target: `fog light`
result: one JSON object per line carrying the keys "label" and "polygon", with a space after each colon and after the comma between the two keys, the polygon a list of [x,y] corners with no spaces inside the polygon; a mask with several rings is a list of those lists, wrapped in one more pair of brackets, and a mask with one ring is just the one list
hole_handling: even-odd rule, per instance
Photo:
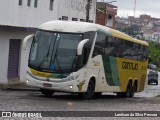
{"label": "fog light", "polygon": [[28,79],[26,82],[27,83],[29,83]]}
{"label": "fog light", "polygon": [[71,89],[74,87],[71,85],[68,87]]}

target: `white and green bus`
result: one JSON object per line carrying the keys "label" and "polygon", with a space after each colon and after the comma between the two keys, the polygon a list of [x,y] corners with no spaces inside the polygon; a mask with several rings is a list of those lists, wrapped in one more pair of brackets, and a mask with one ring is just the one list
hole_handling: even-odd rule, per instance
{"label": "white and green bus", "polygon": [[133,97],[135,92],[141,92],[144,88],[147,71],[148,59],[148,43],[131,37],[125,34],[107,27],[91,23],[82,22],[64,21],[51,21],[43,24],[39,27],[35,35],[31,35],[26,37],[24,41],[24,45],[25,47],[28,39],[33,39],[30,51],[27,73],[27,85],[31,86],[38,87],[44,95],[48,96],[52,96],[54,92],[63,92],[76,93],[86,99],[89,99],[104,92],[112,92],[117,93],[118,96],[129,97]]}

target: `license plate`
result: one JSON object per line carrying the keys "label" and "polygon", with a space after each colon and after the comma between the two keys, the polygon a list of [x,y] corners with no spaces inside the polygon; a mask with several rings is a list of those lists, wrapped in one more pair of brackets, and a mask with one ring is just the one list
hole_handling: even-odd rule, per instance
{"label": "license plate", "polygon": [[46,87],[52,87],[52,85],[48,83],[44,83],[43,86]]}

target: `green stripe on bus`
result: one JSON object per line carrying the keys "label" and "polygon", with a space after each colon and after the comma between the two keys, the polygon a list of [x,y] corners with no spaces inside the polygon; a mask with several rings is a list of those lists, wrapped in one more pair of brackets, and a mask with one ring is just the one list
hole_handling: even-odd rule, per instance
{"label": "green stripe on bus", "polygon": [[108,85],[112,86],[116,86],[115,85],[113,81],[112,72],[110,61],[109,56],[103,55],[102,57],[103,61],[104,69],[106,81],[107,81]]}
{"label": "green stripe on bus", "polygon": [[113,86],[119,86],[120,85],[118,73],[118,69],[117,62],[115,57],[111,57],[104,55],[106,56],[102,56],[104,68],[105,76],[106,80],[108,84],[108,85]]}
{"label": "green stripe on bus", "polygon": [[118,71],[118,67],[117,62],[115,57],[109,57],[110,59],[111,66],[112,74],[112,78],[115,85],[115,86],[119,86],[120,84]]}

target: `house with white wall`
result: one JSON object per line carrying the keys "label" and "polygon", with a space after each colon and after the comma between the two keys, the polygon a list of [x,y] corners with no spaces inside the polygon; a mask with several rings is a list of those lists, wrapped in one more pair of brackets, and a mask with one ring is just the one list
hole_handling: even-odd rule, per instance
{"label": "house with white wall", "polygon": [[[70,20],[85,21],[86,17],[86,12],[85,7],[86,9],[87,0],[1,0],[0,3],[0,17],[1,15],[0,24],[0,84],[7,84],[14,79],[18,79],[21,81],[25,81],[26,74],[26,70],[28,63],[28,59],[29,51],[31,44],[32,41],[29,41],[27,45],[27,50],[23,50],[22,47],[23,40],[26,36],[30,34],[34,34],[38,26],[43,23],[48,21],[55,20]],[[90,20],[91,22],[95,22],[96,7],[96,0],[92,0],[90,12]]]}
{"label": "house with white wall", "polygon": [[156,42],[160,43],[160,32],[154,32],[153,34],[153,38]]}

